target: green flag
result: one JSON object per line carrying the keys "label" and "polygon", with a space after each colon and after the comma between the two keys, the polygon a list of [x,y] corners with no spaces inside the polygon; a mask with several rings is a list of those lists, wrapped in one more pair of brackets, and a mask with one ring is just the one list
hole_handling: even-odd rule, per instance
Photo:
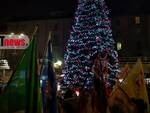
{"label": "green flag", "polygon": [[37,47],[36,42],[34,39],[32,43],[33,45],[30,50],[32,50],[29,52],[33,55],[31,55],[32,57],[30,59],[30,63],[31,63],[28,68],[29,68],[28,71],[29,69],[27,76],[28,74],[27,79],[27,100],[26,113],[41,113],[42,111],[42,98],[40,86],[40,79],[37,72],[38,71],[37,68]]}
{"label": "green flag", "polygon": [[[5,91],[0,96],[0,113],[26,113],[40,113],[40,107],[37,105],[40,105],[40,95],[39,78],[37,72],[37,62],[36,64],[37,58],[36,46],[35,37],[30,43],[29,47],[25,51],[21,61],[20,61],[18,66],[14,73],[13,73],[11,78]],[[35,111],[37,112],[34,112]]]}

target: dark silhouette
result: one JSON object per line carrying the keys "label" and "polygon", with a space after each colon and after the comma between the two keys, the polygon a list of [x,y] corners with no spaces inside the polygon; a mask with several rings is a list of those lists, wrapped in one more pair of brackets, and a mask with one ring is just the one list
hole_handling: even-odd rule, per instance
{"label": "dark silhouette", "polygon": [[75,93],[73,90],[69,89],[68,89],[65,94],[64,96],[63,105],[62,105],[65,112],[66,113],[77,113],[77,100],[74,96],[74,92]]}
{"label": "dark silhouette", "polygon": [[143,101],[145,100],[132,98],[131,101],[136,105],[138,113],[145,113],[146,108],[147,110],[147,104]]}

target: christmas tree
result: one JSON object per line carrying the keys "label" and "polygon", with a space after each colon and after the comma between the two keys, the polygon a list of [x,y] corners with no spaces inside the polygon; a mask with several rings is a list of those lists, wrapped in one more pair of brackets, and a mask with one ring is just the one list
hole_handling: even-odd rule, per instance
{"label": "christmas tree", "polygon": [[103,69],[104,64],[107,69],[107,76],[102,75],[104,76],[105,83],[108,84],[106,85],[112,87],[115,83],[119,71],[118,68],[118,61],[117,57],[118,57],[117,53],[115,50],[114,45],[114,41],[112,36],[111,21],[109,18],[109,10],[108,10],[104,0],[79,0],[77,9],[75,13],[75,19],[70,36],[68,43],[66,52],[64,56],[64,62],[65,66],[64,71],[64,79],[62,83],[62,87],[67,89],[68,88],[74,88],[72,89],[81,88],[87,88],[89,89],[93,87],[93,81],[94,73],[92,72],[92,68],[94,64],[94,62],[97,56],[99,56],[99,60],[100,60],[102,64],[99,68]]}

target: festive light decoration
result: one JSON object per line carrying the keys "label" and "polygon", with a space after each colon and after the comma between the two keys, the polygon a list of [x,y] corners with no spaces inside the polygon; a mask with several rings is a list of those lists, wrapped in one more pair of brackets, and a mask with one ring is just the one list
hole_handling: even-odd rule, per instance
{"label": "festive light decoration", "polygon": [[[105,78],[105,80],[106,84],[112,87],[115,83],[119,71],[118,68],[118,61],[117,57],[118,57],[117,53],[114,49],[114,41],[112,38],[111,21],[108,16],[109,16],[109,10],[108,10],[104,0],[79,0],[78,6],[75,15],[75,19],[74,24],[73,24],[71,33],[70,38],[68,41],[67,50],[64,57],[65,61],[64,76],[65,74],[64,79],[62,83],[62,88],[81,88],[87,88],[89,89],[93,87],[93,80],[94,74],[92,71],[92,67],[94,63],[94,61],[97,55],[100,54],[100,56],[99,60],[103,62],[104,62],[105,66],[107,66],[107,72],[108,76],[103,78]],[[104,67],[99,67],[99,68],[103,68]]]}
{"label": "festive light decoration", "polygon": [[80,94],[81,93],[77,90],[76,92],[75,90],[76,95],[79,96]]}

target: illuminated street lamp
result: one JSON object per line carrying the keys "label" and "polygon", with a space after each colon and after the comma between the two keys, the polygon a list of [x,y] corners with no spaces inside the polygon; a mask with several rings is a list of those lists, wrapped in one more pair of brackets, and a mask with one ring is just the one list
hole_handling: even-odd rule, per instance
{"label": "illuminated street lamp", "polygon": [[56,60],[58,61],[54,63],[54,68],[58,69],[59,68],[62,66],[62,61],[58,60]]}

